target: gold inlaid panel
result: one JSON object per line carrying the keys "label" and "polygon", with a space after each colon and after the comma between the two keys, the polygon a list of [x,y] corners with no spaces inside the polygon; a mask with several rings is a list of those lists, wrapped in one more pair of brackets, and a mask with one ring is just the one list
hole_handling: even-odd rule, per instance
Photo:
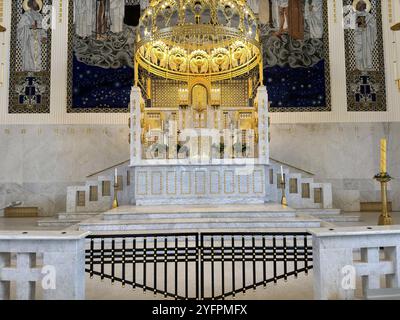
{"label": "gold inlaid panel", "polygon": [[148,183],[147,172],[145,171],[139,171],[137,174],[136,193],[138,195],[147,195],[148,191]]}
{"label": "gold inlaid panel", "polygon": [[158,108],[163,107],[172,107],[177,106],[178,102],[178,96],[179,82],[174,81],[170,80],[157,80],[152,80],[152,107]]}
{"label": "gold inlaid panel", "polygon": [[102,194],[103,198],[105,196],[111,196],[111,182],[109,181],[102,181]]}
{"label": "gold inlaid panel", "polygon": [[167,181],[166,189],[166,193],[169,195],[176,195],[177,193],[177,176],[176,171],[167,171],[166,176],[166,183]]}
{"label": "gold inlaid panel", "polygon": [[89,191],[89,201],[98,201],[98,186],[90,186]]}
{"label": "gold inlaid panel", "polygon": [[249,192],[249,188],[250,176],[248,175],[238,175],[238,185],[239,193],[244,194],[248,194]]}
{"label": "gold inlaid panel", "polygon": [[311,195],[310,194],[310,184],[308,183],[303,183],[301,184],[302,192],[302,198],[306,198],[309,199]]}
{"label": "gold inlaid panel", "polygon": [[256,194],[260,194],[264,192],[264,172],[261,170],[255,170],[253,173],[253,192]]}
{"label": "gold inlaid panel", "polygon": [[204,171],[196,171],[195,174],[195,193],[198,195],[205,195],[206,193],[206,172]]}
{"label": "gold inlaid panel", "polygon": [[188,195],[192,193],[191,176],[191,172],[189,171],[182,171],[181,174],[181,179],[180,184],[181,190],[181,194],[186,195]]}
{"label": "gold inlaid panel", "polygon": [[221,107],[238,107],[242,108],[248,104],[247,97],[247,92],[248,84],[246,80],[230,80],[228,81],[222,81],[221,86]]}
{"label": "gold inlaid panel", "polygon": [[161,195],[163,190],[162,177],[162,172],[160,171],[155,171],[151,173],[151,195]]}
{"label": "gold inlaid panel", "polygon": [[234,171],[224,171],[224,193],[227,194],[233,194],[235,191],[235,175]]}
{"label": "gold inlaid panel", "polygon": [[220,182],[220,175],[219,171],[213,170],[214,171],[210,171],[210,194],[219,194],[221,193]]}

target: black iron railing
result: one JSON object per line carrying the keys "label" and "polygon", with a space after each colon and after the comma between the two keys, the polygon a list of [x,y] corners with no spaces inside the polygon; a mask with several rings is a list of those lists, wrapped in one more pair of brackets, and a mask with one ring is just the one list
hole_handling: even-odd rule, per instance
{"label": "black iron railing", "polygon": [[309,233],[296,232],[278,233],[236,233],[184,233],[147,235],[149,234],[123,234],[91,235],[87,238],[89,242],[86,252],[86,270],[91,277],[96,276],[126,285],[177,299],[222,299],[252,289],[274,283],[281,279],[287,280],[291,276],[297,277],[299,273],[307,273],[312,267],[312,251]]}

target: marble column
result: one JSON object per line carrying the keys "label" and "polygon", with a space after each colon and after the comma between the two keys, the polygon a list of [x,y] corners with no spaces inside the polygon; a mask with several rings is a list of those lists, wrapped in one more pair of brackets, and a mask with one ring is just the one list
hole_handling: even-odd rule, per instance
{"label": "marble column", "polygon": [[130,133],[131,137],[130,142],[131,140],[130,149],[130,162],[131,166],[134,166],[140,164],[142,159],[141,152],[141,121],[140,122],[141,116],[141,110],[140,105],[141,99],[141,92],[139,87],[133,86],[131,91],[130,102],[130,116],[131,114],[130,123],[131,131]]}
{"label": "marble column", "polygon": [[258,124],[259,140],[258,144],[259,154],[259,160],[260,164],[269,164],[269,141],[268,134],[269,130],[268,119],[268,95],[267,90],[265,86],[260,86],[257,91],[258,113]]}

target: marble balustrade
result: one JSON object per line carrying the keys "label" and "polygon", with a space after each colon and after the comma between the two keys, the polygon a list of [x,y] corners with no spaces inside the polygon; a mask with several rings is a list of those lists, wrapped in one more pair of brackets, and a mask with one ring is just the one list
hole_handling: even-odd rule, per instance
{"label": "marble balustrade", "polygon": [[[72,231],[32,231],[26,232],[0,231],[0,300],[14,299],[19,300],[32,300],[40,298],[44,300],[80,300],[85,298],[85,238],[90,232]],[[15,283],[15,296],[11,289]]]}
{"label": "marble balustrade", "polygon": [[[323,300],[334,299],[343,299],[366,298],[372,292],[378,292],[382,296],[396,292],[400,296],[400,226],[375,226],[370,227],[323,228],[307,230],[313,235],[314,298]],[[359,283],[363,290],[356,290]],[[360,298],[355,294],[360,291],[362,292]],[[387,282],[384,287],[381,277]]]}

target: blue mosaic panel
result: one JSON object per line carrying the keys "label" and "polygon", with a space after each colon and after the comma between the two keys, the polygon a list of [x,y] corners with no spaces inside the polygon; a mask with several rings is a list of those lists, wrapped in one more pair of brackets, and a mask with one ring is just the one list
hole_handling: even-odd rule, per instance
{"label": "blue mosaic panel", "polygon": [[278,2],[269,0],[270,4],[269,23],[261,25],[264,66],[264,81],[269,93],[270,107],[270,112],[306,112],[331,111],[330,98],[329,45],[327,6],[327,2],[322,0],[305,1],[301,0],[288,0],[288,7],[279,7]]}
{"label": "blue mosaic panel", "polygon": [[[136,26],[140,15],[140,8],[139,1],[126,0],[124,7],[119,9],[123,16],[123,21],[120,16],[116,17],[112,11],[108,0],[93,0],[92,7],[88,9],[78,1],[69,0],[69,32],[68,91],[67,112],[128,112],[128,108],[131,88],[134,80],[134,63],[133,57]],[[99,22],[97,13],[102,2],[105,7],[104,20]],[[80,17],[84,22],[84,27],[79,26]],[[91,10],[92,14],[87,14],[82,10]],[[117,24],[114,19],[121,19]]]}

